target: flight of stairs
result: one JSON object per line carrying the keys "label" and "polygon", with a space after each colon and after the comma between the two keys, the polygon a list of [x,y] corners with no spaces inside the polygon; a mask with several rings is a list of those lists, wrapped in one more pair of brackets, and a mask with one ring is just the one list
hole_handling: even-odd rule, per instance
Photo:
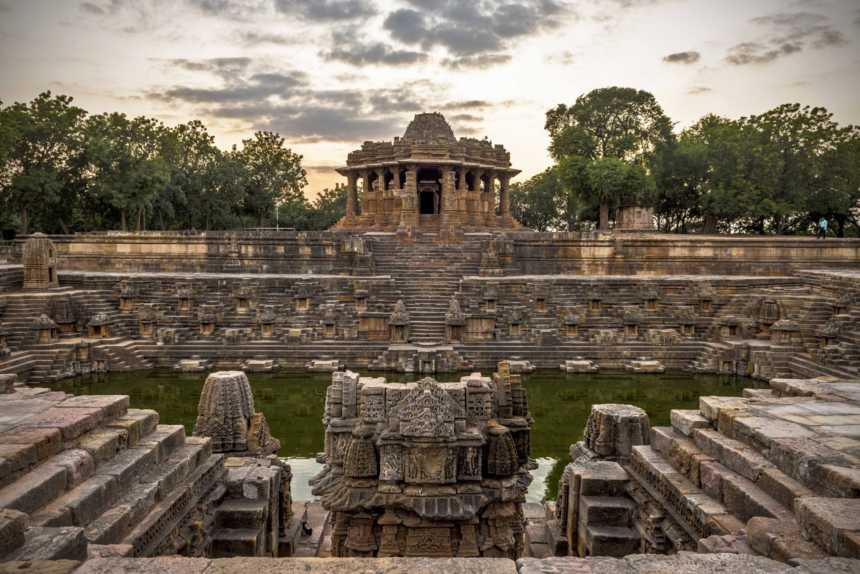
{"label": "flight of stairs", "polygon": [[18,387],[15,393],[0,396],[0,410],[17,415],[16,421],[0,423],[0,441],[6,463],[0,469],[0,523],[9,515],[17,525],[18,541],[0,560],[33,559],[80,559],[106,552],[130,556],[148,556],[177,551],[169,536],[207,496],[218,496],[217,487],[224,475],[223,455],[213,455],[209,438],[187,437],[182,425],[160,425],[156,411],[128,408],[128,396],[71,396],[44,388]]}
{"label": "flight of stairs", "polygon": [[420,235],[408,250],[400,248],[400,244],[395,237],[374,237],[372,246],[376,273],[389,275],[394,278],[410,317],[410,342],[420,344],[439,344],[445,341],[445,318],[451,298],[459,289],[461,279],[465,276],[479,274],[481,246],[480,241],[468,240],[457,244],[447,245],[436,243],[431,236]]}

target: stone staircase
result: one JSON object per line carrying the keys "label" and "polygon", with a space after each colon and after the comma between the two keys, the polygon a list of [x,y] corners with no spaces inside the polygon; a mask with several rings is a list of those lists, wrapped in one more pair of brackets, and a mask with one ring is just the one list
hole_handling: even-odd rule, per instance
{"label": "stone staircase", "polygon": [[445,317],[450,299],[458,291],[462,277],[477,274],[479,270],[481,247],[480,242],[470,241],[448,245],[437,244],[432,237],[421,234],[408,249],[401,249],[397,239],[389,237],[374,237],[372,246],[376,273],[391,275],[394,279],[410,316],[410,342],[418,344],[439,344],[445,341]]}
{"label": "stone staircase", "polygon": [[209,438],[186,437],[182,425],[159,425],[156,411],[128,408],[128,396],[71,396],[45,389],[18,386],[13,394],[0,395],[0,409],[4,414],[0,429],[4,463],[0,468],[0,510],[10,517],[18,542],[0,560],[33,559],[84,559],[89,555],[149,556],[188,550],[175,547],[182,538],[174,535],[200,504],[223,493],[216,492],[224,473],[223,456],[212,454]]}
{"label": "stone staircase", "polygon": [[[841,433],[852,431],[845,423],[860,412],[860,405],[842,402],[780,398],[769,390],[746,390],[744,398],[701,397],[698,411],[674,410],[671,414],[672,427],[652,427],[650,445],[635,446],[625,469],[681,525],[692,540],[699,540],[699,550],[709,552],[745,552],[750,550],[782,561],[822,556],[823,552],[834,553],[832,546],[810,543],[808,524],[814,519],[820,528],[821,518],[803,510],[806,503],[813,507],[822,500],[841,499],[848,504],[858,502],[860,487],[856,453]],[[847,539],[843,546],[860,552],[860,535],[839,528],[837,519],[824,517],[826,535],[835,540]]]}

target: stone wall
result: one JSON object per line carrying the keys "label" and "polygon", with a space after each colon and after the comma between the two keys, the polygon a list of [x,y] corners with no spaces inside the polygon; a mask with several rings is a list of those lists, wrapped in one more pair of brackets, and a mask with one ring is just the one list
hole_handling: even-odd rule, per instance
{"label": "stone wall", "polygon": [[[566,273],[595,275],[722,274],[771,275],[786,274],[797,269],[860,267],[860,239],[830,239],[821,241],[810,238],[780,237],[671,235],[628,233],[614,235],[516,232],[498,236],[502,247],[508,254],[502,266],[504,274],[551,274]],[[71,236],[52,236],[58,252],[60,269],[72,270],[241,272],[371,274],[373,245],[383,242],[397,241],[393,234],[354,235],[328,232],[261,231],[257,232],[212,232],[201,234],[159,232],[83,234]],[[465,243],[486,244],[490,234],[466,234]],[[10,262],[19,262],[22,237],[9,257]],[[435,242],[436,236],[427,235],[414,238],[420,242]]]}

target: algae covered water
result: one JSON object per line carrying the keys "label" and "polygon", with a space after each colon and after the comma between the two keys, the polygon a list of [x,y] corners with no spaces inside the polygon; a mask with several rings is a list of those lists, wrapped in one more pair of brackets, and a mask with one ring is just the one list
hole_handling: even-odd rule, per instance
{"label": "algae covered water", "polygon": [[[529,501],[555,499],[558,481],[564,467],[569,461],[569,445],[580,439],[592,404],[609,403],[634,404],[646,410],[653,426],[668,425],[671,409],[696,409],[699,395],[739,395],[744,387],[755,386],[750,379],[682,373],[653,375],[609,374],[569,375],[552,371],[538,371],[524,377],[530,410],[535,420],[531,438],[532,456],[538,463],[528,495]],[[326,389],[331,377],[327,374],[281,373],[248,375],[254,394],[256,410],[264,413],[273,434],[282,444],[280,455],[289,461],[293,470],[292,490],[294,499],[303,500],[312,498],[307,482],[320,468],[315,456],[324,449],[324,431],[322,421]],[[92,378],[72,379],[53,385],[59,390],[74,394],[129,394],[132,408],[152,408],[159,412],[163,424],[183,424],[189,434],[193,431],[199,397],[206,374],[180,374],[168,371],[113,373]],[[413,380],[407,374],[373,374],[393,381]],[[457,380],[459,375],[439,375],[440,380]]]}

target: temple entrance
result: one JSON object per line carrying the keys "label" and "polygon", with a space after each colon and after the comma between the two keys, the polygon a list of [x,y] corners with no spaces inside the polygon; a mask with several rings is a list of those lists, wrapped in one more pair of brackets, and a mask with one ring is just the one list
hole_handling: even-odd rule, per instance
{"label": "temple entrance", "polygon": [[439,215],[441,204],[441,173],[439,169],[433,168],[423,168],[418,171],[418,200],[419,214],[424,215]]}

